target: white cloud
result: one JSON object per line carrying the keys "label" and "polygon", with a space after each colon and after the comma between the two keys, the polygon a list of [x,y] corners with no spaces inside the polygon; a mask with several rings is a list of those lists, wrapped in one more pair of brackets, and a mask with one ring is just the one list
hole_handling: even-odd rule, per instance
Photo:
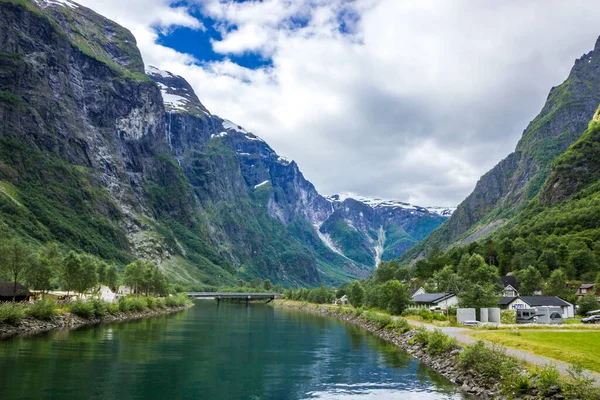
{"label": "white cloud", "polygon": [[[146,62],[186,77],[210,111],[236,121],[266,139],[278,152],[296,160],[309,180],[323,193],[349,192],[390,197],[426,205],[453,205],[465,198],[481,175],[512,151],[524,128],[541,107],[550,88],[564,81],[575,58],[591,49],[598,34],[599,9],[594,1],[512,1],[356,0],[270,0],[246,2],[198,0],[198,6],[217,23],[224,37],[213,42],[214,51],[234,55],[253,52],[272,59],[273,67],[257,70],[246,69],[230,61],[194,64],[194,58],[156,44],[156,29],[167,31],[179,25],[201,30],[203,25],[182,7],[172,10],[166,1],[85,0],[81,1],[134,31]],[[341,34],[339,24],[342,19],[353,33]]]}

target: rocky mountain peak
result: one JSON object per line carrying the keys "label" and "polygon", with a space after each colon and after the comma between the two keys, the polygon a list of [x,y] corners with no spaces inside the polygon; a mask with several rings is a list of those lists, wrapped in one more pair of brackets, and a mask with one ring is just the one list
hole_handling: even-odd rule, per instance
{"label": "rocky mountain peak", "polygon": [[146,74],[157,83],[160,88],[165,108],[167,112],[180,112],[192,114],[202,118],[206,115],[210,115],[210,113],[199,100],[192,87],[183,77],[175,75],[170,72],[161,70],[153,66],[146,67]]}

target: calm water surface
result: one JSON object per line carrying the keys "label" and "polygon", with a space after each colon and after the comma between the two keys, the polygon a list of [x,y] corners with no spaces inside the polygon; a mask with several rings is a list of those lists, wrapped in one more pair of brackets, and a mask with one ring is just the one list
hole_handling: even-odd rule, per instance
{"label": "calm water surface", "polygon": [[242,399],[246,400],[289,399],[462,399],[447,381],[419,362],[360,328],[336,320],[301,312],[258,305],[215,304],[211,301],[198,301],[195,307],[174,315],[116,324],[110,324],[70,331],[61,331],[31,338],[0,341],[0,399],[207,399]]}

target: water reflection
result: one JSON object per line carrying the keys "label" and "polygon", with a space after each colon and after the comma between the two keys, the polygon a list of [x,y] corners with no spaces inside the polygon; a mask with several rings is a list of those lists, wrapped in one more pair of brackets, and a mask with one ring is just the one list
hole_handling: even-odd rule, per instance
{"label": "water reflection", "polygon": [[0,342],[0,387],[2,399],[119,399],[123,398],[158,399],[364,399],[380,398],[393,399],[460,399],[449,383],[426,367],[391,345],[353,325],[305,313],[266,306],[221,304],[203,301],[191,309],[175,315],[68,331],[54,332],[34,338],[18,339]]}

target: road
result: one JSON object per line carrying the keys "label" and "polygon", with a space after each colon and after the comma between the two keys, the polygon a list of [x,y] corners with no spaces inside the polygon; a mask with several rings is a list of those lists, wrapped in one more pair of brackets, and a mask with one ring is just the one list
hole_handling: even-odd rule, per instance
{"label": "road", "polygon": [[[549,365],[555,365],[561,373],[567,375],[570,364],[554,359],[538,355],[525,351],[508,347],[505,347],[507,354],[525,362],[542,366]],[[478,340],[468,335],[474,331],[472,329],[457,327],[441,327],[416,321],[408,320],[409,323],[414,326],[422,326],[431,331],[437,328],[450,337],[456,339],[459,343],[467,345],[472,344]],[[587,374],[596,381],[596,384],[600,386],[600,374],[596,373],[592,371],[586,370]]]}

